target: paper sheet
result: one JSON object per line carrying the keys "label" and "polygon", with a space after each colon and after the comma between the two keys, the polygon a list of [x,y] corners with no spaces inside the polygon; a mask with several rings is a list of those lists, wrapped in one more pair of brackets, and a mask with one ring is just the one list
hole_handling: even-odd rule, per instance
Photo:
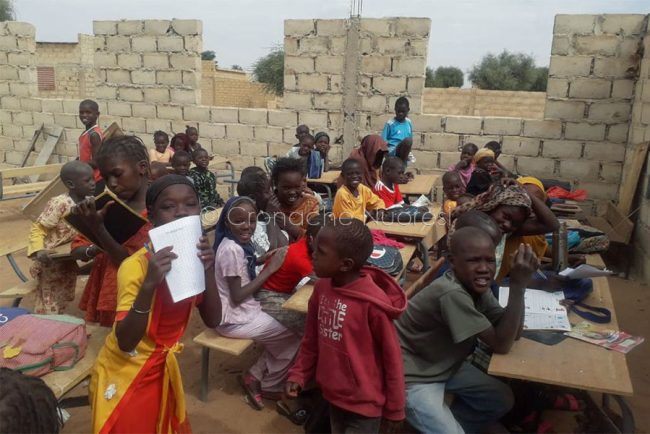
{"label": "paper sheet", "polygon": [[[566,308],[559,303],[564,299],[564,295],[561,291],[553,292],[549,292],[531,289],[526,289],[524,297],[525,308],[524,329],[529,330],[557,330],[570,331],[571,329]],[[503,307],[507,306],[509,291],[509,287],[500,287],[499,292],[499,304]]]}
{"label": "paper sheet", "polygon": [[606,269],[602,270],[593,266],[585,264],[583,264],[575,268],[567,268],[558,273],[560,275],[572,279],[577,279],[599,277],[608,276],[614,273]]}
{"label": "paper sheet", "polygon": [[182,218],[150,230],[149,235],[155,251],[173,245],[173,251],[178,257],[172,261],[172,266],[166,277],[166,281],[174,303],[199,294],[205,290],[205,274],[203,265],[197,254],[197,244],[202,234],[200,216],[196,215]]}

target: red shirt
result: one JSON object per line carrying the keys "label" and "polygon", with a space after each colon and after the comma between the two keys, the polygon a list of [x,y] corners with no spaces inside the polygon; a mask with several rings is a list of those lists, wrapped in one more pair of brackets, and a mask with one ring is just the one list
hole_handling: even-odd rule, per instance
{"label": "red shirt", "polygon": [[394,184],[393,190],[389,189],[380,179],[373,188],[373,192],[383,200],[386,208],[389,208],[394,205],[403,203],[403,198],[400,191],[398,184]]}
{"label": "red shirt", "polygon": [[263,287],[269,290],[282,293],[292,293],[296,285],[305,277],[312,273],[313,269],[311,257],[309,253],[307,242],[307,238],[304,237],[294,243],[289,245],[283,264],[275,273],[268,278]]}
{"label": "red shirt", "polygon": [[[97,124],[89,129],[83,132],[79,138],[79,160],[85,162],[92,162],[92,145],[90,139],[90,133],[94,132],[98,134],[101,140],[103,140],[103,133],[101,129]],[[98,169],[94,167],[94,177],[96,181],[100,180],[101,176]]]}

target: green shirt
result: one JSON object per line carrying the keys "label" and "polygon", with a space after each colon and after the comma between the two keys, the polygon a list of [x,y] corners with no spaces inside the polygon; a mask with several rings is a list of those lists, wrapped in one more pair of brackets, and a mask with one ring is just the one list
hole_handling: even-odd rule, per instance
{"label": "green shirt", "polygon": [[496,323],[503,313],[503,309],[490,291],[483,294],[475,301],[459,282],[451,271],[447,271],[444,275],[422,290],[410,300],[407,309],[401,316],[396,324],[402,350],[406,383],[421,383],[444,382],[455,372],[466,357],[472,352],[476,342],[476,336]]}
{"label": "green shirt", "polygon": [[202,209],[206,207],[215,207],[222,206],[223,202],[216,190],[216,178],[214,174],[208,170],[201,170],[195,167],[189,170],[189,176],[192,180],[197,191]]}

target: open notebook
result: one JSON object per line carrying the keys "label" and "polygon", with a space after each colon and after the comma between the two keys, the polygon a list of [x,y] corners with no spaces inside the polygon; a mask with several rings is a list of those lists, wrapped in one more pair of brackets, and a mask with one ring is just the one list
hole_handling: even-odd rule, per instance
{"label": "open notebook", "polygon": [[[547,330],[570,331],[571,329],[566,308],[559,303],[565,298],[562,291],[553,292],[531,289],[526,289],[524,297],[525,306],[524,327],[525,330]],[[499,302],[502,307],[506,307],[508,302],[509,292],[509,287],[499,287]]]}

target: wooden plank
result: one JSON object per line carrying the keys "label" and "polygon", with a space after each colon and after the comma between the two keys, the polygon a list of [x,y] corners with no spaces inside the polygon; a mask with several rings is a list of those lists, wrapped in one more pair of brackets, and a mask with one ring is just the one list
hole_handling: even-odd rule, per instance
{"label": "wooden plank", "polygon": [[34,221],[35,221],[43,210],[48,200],[53,197],[67,192],[67,189],[58,175],[50,181],[48,185],[44,188],[23,207],[22,214]]}
{"label": "wooden plank", "polygon": [[37,284],[37,280],[29,280],[29,281],[21,283],[5,290],[0,291],[0,298],[18,298],[23,297],[31,293],[36,290]]}
{"label": "wooden plank", "polygon": [[412,238],[422,239],[429,248],[445,235],[446,231],[446,227],[443,221],[438,219],[440,212],[440,207],[436,202],[430,206],[430,211],[434,216],[433,220],[426,222],[411,223],[395,222],[385,222],[371,221],[366,224],[371,229],[381,230],[387,234],[397,236]]}
{"label": "wooden plank", "polygon": [[618,208],[624,216],[628,216],[630,214],[632,205],[639,181],[641,171],[646,159],[646,154],[650,145],[650,142],[645,142],[634,146],[634,149],[626,151],[632,155],[625,159],[630,162],[625,169],[625,177],[620,190],[618,205]]}
{"label": "wooden plank", "polygon": [[3,199],[6,199],[6,195],[21,195],[31,193],[37,193],[41,191],[51,183],[48,181],[43,181],[39,182],[25,184],[21,184],[11,185],[3,188]]}
{"label": "wooden plank", "polygon": [[327,172],[323,172],[320,178],[314,178],[316,179],[308,178],[307,181],[308,183],[319,184],[325,184],[329,185],[336,184],[338,179],[340,175],[340,171],[329,171]]}
{"label": "wooden plank", "polygon": [[8,238],[6,235],[0,238],[0,257],[5,256],[8,254],[17,252],[27,248],[28,246],[28,239],[25,233],[21,233],[15,234],[14,238]]}
{"label": "wooden plank", "polygon": [[249,347],[255,342],[250,339],[242,339],[228,338],[221,335],[211,329],[206,329],[193,339],[194,342],[202,346],[236,356],[240,355]]}
{"label": "wooden plank", "polygon": [[37,176],[46,174],[51,175],[58,175],[63,165],[64,164],[48,164],[46,165],[37,165],[24,167],[6,168],[0,169],[0,175],[3,179],[18,178],[28,176]]}
{"label": "wooden plank", "polygon": [[104,132],[104,137],[103,141],[105,141],[113,137],[118,137],[123,136],[125,135],[123,131],[120,127],[116,122],[111,123],[109,126]]}
{"label": "wooden plank", "polygon": [[43,130],[44,124],[40,124],[42,125],[36,130],[35,130],[31,141],[29,146],[24,155],[23,160],[20,165],[22,168],[26,165],[28,160],[31,153],[35,148],[35,145],[37,141]]}
{"label": "wooden plank", "polygon": [[618,234],[625,244],[629,243],[634,229],[634,223],[624,214],[610,201],[607,205],[605,217],[614,231]]}
{"label": "wooden plank", "polygon": [[440,175],[431,174],[429,175],[415,175],[414,179],[406,184],[399,184],[400,192],[404,195],[421,195],[430,196],[431,193],[435,185],[441,177]]}
{"label": "wooden plank", "polygon": [[[49,160],[52,153],[60,141],[62,136],[63,128],[59,126],[55,126],[50,133],[46,132],[47,138],[42,148],[33,164],[35,166],[46,165]],[[39,174],[30,176],[30,182],[36,182],[39,178]]]}

